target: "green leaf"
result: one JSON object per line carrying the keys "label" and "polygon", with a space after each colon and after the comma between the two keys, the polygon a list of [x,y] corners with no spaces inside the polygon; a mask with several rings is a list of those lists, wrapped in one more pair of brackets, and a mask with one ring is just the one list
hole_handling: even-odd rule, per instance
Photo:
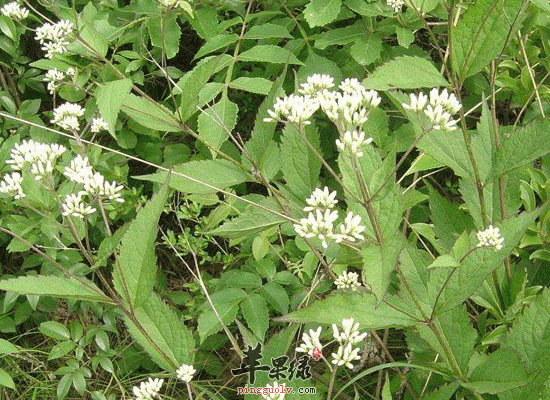
{"label": "green leaf", "polygon": [[229,287],[238,288],[252,288],[256,289],[262,285],[262,281],[258,274],[252,272],[248,272],[237,270],[231,270],[222,274],[220,280],[222,284]]}
{"label": "green leaf", "polygon": [[290,51],[278,46],[270,45],[257,45],[252,48],[238,55],[238,60],[241,61],[262,62],[303,65],[303,63]]}
{"label": "green leaf", "polygon": [[360,330],[366,330],[405,327],[414,325],[417,321],[409,316],[396,310],[388,305],[384,302],[377,306],[378,302],[375,296],[368,294],[347,294],[343,295],[337,294],[328,297],[322,300],[318,300],[309,306],[276,319],[278,321],[302,323],[335,324],[340,324],[343,318],[352,318],[360,324]]}
{"label": "green leaf", "polygon": [[65,340],[52,347],[48,356],[47,359],[50,360],[58,359],[64,356],[71,351],[76,347],[76,343],[74,341],[70,340]]}
{"label": "green leaf", "polygon": [[181,127],[178,124],[176,118],[172,112],[161,106],[153,104],[149,101],[141,97],[136,96],[130,93],[124,98],[121,110],[136,122],[144,127],[156,130],[170,132],[177,132],[181,131]]}
{"label": "green leaf", "polygon": [[215,156],[216,152],[227,139],[236,124],[238,109],[237,105],[229,100],[226,96],[222,96],[220,101],[207,109],[203,109],[201,113],[198,117],[198,129],[199,135],[204,141],[204,142],[211,150],[212,155]]}
{"label": "green leaf", "polygon": [[522,167],[531,164],[534,160],[547,154],[550,152],[550,120],[546,119],[538,119],[531,123],[514,131],[503,143],[496,153],[494,167],[490,177],[496,178],[514,169]]}
{"label": "green leaf", "polygon": [[357,39],[355,43],[351,46],[350,50],[350,54],[355,60],[355,61],[361,65],[368,65],[374,62],[379,59],[382,49],[382,41],[380,37],[372,35],[369,36],[361,37]]}
{"label": "green leaf", "polygon": [[39,327],[39,331],[43,334],[49,337],[59,340],[65,340],[70,339],[70,333],[67,327],[58,322],[54,321],[47,321],[42,323],[41,323]]}
{"label": "green leaf", "polygon": [[281,25],[269,23],[263,23],[260,25],[254,25],[247,31],[243,37],[243,39],[247,39],[258,40],[262,39],[283,38],[292,38],[292,36],[287,29],[287,28]]}
{"label": "green leaf", "polygon": [[426,394],[423,400],[447,400],[451,399],[451,396],[455,393],[459,386],[458,382],[452,382],[445,385],[440,386],[437,390],[434,390]]}
{"label": "green leaf", "polygon": [[305,65],[300,67],[296,76],[297,83],[305,83],[308,77],[314,74],[327,74],[333,77],[336,84],[342,80],[342,72],[335,62],[317,54],[313,49],[309,49],[307,58],[304,63]]}
{"label": "green leaf", "polygon": [[319,152],[319,134],[316,128],[312,125],[308,125],[304,128],[305,134],[300,133],[294,125],[287,124],[283,131],[280,148],[281,160],[281,168],[285,180],[289,189],[299,198],[307,199],[318,184],[318,178],[321,166],[321,162],[307,145],[305,140],[308,140],[315,149]]}
{"label": "green leaf", "polygon": [[12,344],[8,341],[4,339],[0,339],[0,355],[6,355],[19,353],[19,350]]}
{"label": "green leaf", "polygon": [[0,281],[0,290],[11,291],[21,294],[32,295],[43,295],[73,299],[78,300],[94,301],[110,303],[108,299],[95,284],[83,278],[48,276],[36,275],[38,276],[27,276],[8,279]]}
{"label": "green leaf", "polygon": [[234,43],[239,39],[239,35],[232,33],[234,34],[224,34],[218,35],[212,38],[205,43],[194,56],[194,59],[197,59],[209,54],[218,50],[227,48],[230,45]]}
{"label": "green leaf", "polygon": [[274,282],[268,282],[261,289],[260,293],[266,300],[275,310],[281,314],[284,314],[288,312],[290,301],[288,294],[284,288],[278,283]]}
{"label": "green leaf", "polygon": [[270,246],[270,244],[268,240],[263,236],[258,236],[254,238],[252,245],[252,252],[255,260],[258,261],[264,258],[267,253],[268,253]]}
{"label": "green leaf", "polygon": [[129,78],[115,81],[108,82],[96,90],[96,101],[102,117],[109,127],[109,133],[116,139],[115,127],[118,114],[126,96],[130,93],[132,86],[132,82]]}
{"label": "green leaf", "polygon": [[[468,314],[464,306],[460,305],[453,309],[438,316],[434,322],[435,326],[440,333],[440,338],[438,339],[432,330],[426,325],[419,325],[417,328],[421,337],[426,340],[435,351],[443,358],[450,369],[454,369],[455,364],[465,374],[470,360],[474,352],[474,348],[477,337],[477,333],[470,322]],[[441,340],[445,342],[445,347],[450,350],[450,354],[445,351],[441,344]]]}
{"label": "green leaf", "polygon": [[266,302],[262,296],[256,293],[246,298],[241,304],[241,309],[248,326],[261,342],[265,339],[265,334],[269,326],[269,313]]}
{"label": "green leaf", "polygon": [[213,294],[211,297],[212,302],[216,310],[216,313],[210,308],[210,304],[206,304],[208,308],[198,317],[198,331],[201,344],[209,336],[217,332],[222,328],[222,324],[227,325],[231,323],[235,320],[239,307],[241,301],[248,297],[248,294],[242,289],[227,288]]}
{"label": "green leaf", "polygon": [[451,57],[453,69],[461,84],[466,78],[479,72],[493,59],[501,52],[509,36],[509,32],[516,32],[514,25],[518,23],[517,16],[523,4],[523,0],[480,0],[472,3],[452,31],[451,38]]}
{"label": "green leaf", "polygon": [[360,38],[367,36],[367,31],[368,27],[364,21],[360,20],[352,25],[342,28],[332,29],[320,35],[320,36],[315,42],[315,47],[321,50],[323,50],[332,45],[344,45],[355,41]]}
{"label": "green leaf", "polygon": [[390,280],[391,274],[397,264],[399,255],[404,245],[404,239],[402,235],[398,234],[387,239],[379,246],[375,243],[368,244],[362,248],[361,253],[363,260],[363,278],[365,284],[377,298],[379,303],[381,302],[387,290]]}
{"label": "green leaf", "polygon": [[[198,193],[202,194],[213,193],[244,182],[250,179],[247,173],[227,160],[202,160],[198,161],[193,161],[174,166],[170,177],[169,186],[176,190],[185,193]],[[154,174],[137,176],[134,178],[161,183],[166,181],[168,173],[165,170]]]}
{"label": "green leaf", "polygon": [[175,57],[179,50],[179,42],[181,35],[181,29],[177,22],[178,13],[168,13],[158,17],[152,17],[148,18],[146,23],[149,31],[149,35],[151,39],[151,43],[154,47],[161,48],[166,54],[167,60]]}
{"label": "green leaf", "polygon": [[135,309],[134,314],[136,323],[126,316],[125,321],[131,335],[145,350],[151,357],[156,364],[168,371],[174,371],[183,364],[192,364],[194,348],[194,342],[192,333],[184,324],[180,317],[175,312],[174,308],[165,304],[154,292],[143,305]]}
{"label": "green leaf", "polygon": [[408,28],[406,28],[402,26],[397,26],[396,28],[396,32],[398,43],[399,45],[403,47],[408,48],[410,44],[414,41],[414,34],[412,30]]}
{"label": "green leaf", "polygon": [[[280,215],[272,213],[257,207],[252,206],[237,217],[225,223],[219,227],[206,233],[212,235],[230,238],[250,237],[268,229],[272,227],[288,221],[288,219]],[[268,203],[267,207],[281,213],[280,209],[273,203]]]}
{"label": "green leaf", "polygon": [[[94,25],[97,23],[97,17],[98,13],[93,3],[89,2],[83,9],[79,23],[79,34],[84,42],[89,46],[86,47],[74,40],[71,45],[76,47],[79,53],[96,58],[98,54],[104,58],[107,53],[108,45],[108,41],[101,33],[96,30]],[[95,52],[91,51],[89,48],[93,49]]]}
{"label": "green leaf", "polygon": [[508,390],[526,385],[530,380],[524,365],[517,351],[510,348],[500,348],[488,356],[483,362],[476,366],[468,378],[468,382],[463,382],[462,386],[482,394],[488,393],[493,394],[501,393]]}
{"label": "green leaf", "polygon": [[11,19],[6,16],[2,15],[0,15],[0,31],[14,42],[17,41],[17,32],[16,27],[14,23]]}
{"label": "green leaf", "polygon": [[0,368],[0,386],[8,387],[8,388],[16,390],[15,389],[15,385],[11,377],[11,375],[2,368]]}
{"label": "green leaf", "polygon": [[539,294],[533,302],[514,323],[510,332],[508,333],[503,342],[503,347],[507,348],[511,348],[518,352],[521,359],[525,364],[528,373],[534,375],[534,379],[525,386],[521,388],[513,389],[499,395],[500,400],[538,400],[550,377],[550,290],[546,289]]}
{"label": "green leaf", "polygon": [[460,265],[456,259],[456,258],[450,255],[446,254],[445,254],[436,258],[433,263],[432,263],[426,268],[442,268],[459,267]]}
{"label": "green leaf", "polygon": [[229,86],[232,88],[258,94],[267,95],[270,91],[273,84],[270,80],[264,78],[258,77],[251,78],[249,77],[239,77],[231,82],[230,82]]}
{"label": "green leaf", "polygon": [[168,196],[168,185],[163,185],[160,190],[138,213],[135,218],[130,224],[121,241],[118,263],[113,272],[113,280],[115,289],[130,307],[138,307],[147,301],[152,292],[157,270],[155,251],[155,244],[157,236],[157,223],[162,212]]}
{"label": "green leaf", "polygon": [[306,6],[304,10],[304,17],[307,22],[312,28],[316,26],[323,26],[335,20],[340,11],[342,3],[342,0],[311,0]]}
{"label": "green leaf", "polygon": [[[387,62],[379,67],[363,81],[363,85],[368,89],[383,90],[387,90],[391,88],[412,89],[427,87],[429,88],[441,86],[446,87],[450,85],[430,62],[420,57],[403,56]],[[402,71],[407,71],[406,75]]]}

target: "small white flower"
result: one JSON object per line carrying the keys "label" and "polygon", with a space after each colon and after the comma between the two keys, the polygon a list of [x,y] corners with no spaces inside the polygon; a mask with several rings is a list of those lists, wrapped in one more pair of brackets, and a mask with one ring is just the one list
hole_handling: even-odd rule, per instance
{"label": "small white flower", "polygon": [[368,91],[361,85],[353,85],[353,82],[346,85],[346,90],[354,88],[354,91],[338,92],[332,92],[325,90],[317,95],[317,99],[322,109],[331,120],[338,125],[344,124],[346,128],[352,130],[359,127],[367,121],[370,110],[378,106],[381,100],[376,91],[372,90]]}
{"label": "small white flower", "polygon": [[353,291],[356,291],[362,285],[358,281],[358,274],[354,272],[349,272],[345,271],[334,281],[338,289],[343,290],[349,288]]}
{"label": "small white flower", "polygon": [[67,216],[72,216],[82,218],[93,213],[97,210],[91,206],[86,204],[82,201],[82,197],[87,193],[81,191],[77,194],[69,194],[65,197],[65,201],[62,204],[62,215]]}
{"label": "small white flower", "polygon": [[97,133],[98,132],[102,130],[108,130],[109,128],[108,124],[100,117],[98,118],[92,118],[91,129],[90,127],[91,132]]}
{"label": "small white flower", "polygon": [[192,380],[193,376],[196,372],[192,365],[183,364],[177,369],[176,373],[178,378],[183,381],[183,382],[188,383]]}
{"label": "small white flower", "polygon": [[323,347],[320,341],[320,336],[322,329],[320,325],[316,330],[310,329],[308,334],[304,331],[302,338],[302,342],[300,346],[296,348],[296,352],[301,352],[309,354],[311,356],[313,356],[313,351],[316,346],[320,352]]}
{"label": "small white flower", "polygon": [[348,369],[353,369],[352,361],[360,360],[361,358],[358,353],[359,353],[359,348],[352,349],[352,345],[353,344],[349,343],[345,346],[341,345],[339,347],[337,353],[332,353],[333,358],[332,363],[338,366],[345,365]]}
{"label": "small white flower", "polygon": [[75,158],[71,160],[70,165],[64,169],[64,173],[66,177],[70,179],[71,181],[83,184],[93,179],[94,172],[90,164],[87,156],[82,157],[79,153]]}
{"label": "small white flower", "polygon": [[74,77],[76,73],[74,68],[70,67],[66,70],[66,74],[69,76]]}
{"label": "small white flower", "polygon": [[450,113],[444,110],[443,105],[439,104],[434,107],[430,104],[429,104],[424,111],[424,112],[428,117],[433,124],[433,128],[437,130],[452,131],[457,129],[456,125],[458,120],[453,120]]}
{"label": "small white flower", "polygon": [[316,96],[317,93],[330,88],[334,87],[334,82],[332,77],[328,75],[324,74],[315,74],[308,77],[306,83],[301,84],[301,89],[298,89],[298,92],[303,95]]}
{"label": "small white flower", "polygon": [[6,194],[13,195],[15,200],[26,197],[22,189],[21,185],[23,178],[20,173],[16,172],[12,172],[14,173],[4,175],[3,179],[0,183],[0,193],[4,193]]}
{"label": "small white flower", "polygon": [[149,378],[147,382],[141,382],[140,387],[134,386],[133,388],[133,392],[136,397],[136,400],[152,400],[158,396],[164,380],[156,378],[154,380]]}
{"label": "small white flower", "polygon": [[49,144],[39,143],[32,140],[25,141],[15,145],[10,152],[11,158],[5,162],[11,165],[13,170],[22,170],[26,168],[34,175],[36,180],[42,179],[45,175],[53,172],[53,167],[57,158],[67,150],[64,146],[56,144]]}
{"label": "small white flower", "polygon": [[323,212],[317,208],[314,212],[310,212],[307,218],[301,219],[299,224],[294,224],[295,231],[301,236],[307,238],[311,238],[316,237],[320,239],[324,248],[328,247],[327,240],[336,238],[333,231],[333,223],[338,217],[338,212],[328,209]]}
{"label": "small white flower", "polygon": [[402,106],[406,109],[411,110],[417,112],[421,112],[424,108],[427,103],[428,99],[428,98],[424,93],[420,92],[418,96],[418,97],[413,93],[410,94],[410,105],[406,104],[407,103],[402,103]]}
{"label": "small white flower", "polygon": [[332,208],[339,202],[336,199],[336,190],[329,193],[329,189],[325,186],[323,190],[316,188],[312,193],[310,198],[306,199],[306,202],[309,206],[304,207],[303,211],[312,211],[316,209],[320,209],[322,210]]}
{"label": "small white flower", "polygon": [[284,383],[283,382],[280,386],[277,382],[273,382],[273,385],[267,384],[266,385],[263,392],[267,391],[270,392],[266,394],[262,393],[261,395],[264,399],[271,400],[284,400],[284,399],[286,392],[286,388]]}
{"label": "small white flower", "polygon": [[172,8],[178,5],[179,4],[179,0],[159,0],[159,3],[163,6],[167,8]]}
{"label": "small white flower", "polygon": [[332,324],[333,332],[333,336],[335,340],[337,340],[340,345],[344,345],[349,343],[353,345],[362,341],[369,333],[359,333],[359,323],[354,323],[353,317],[348,319],[343,319],[342,322],[343,329],[341,333],[336,324]]}
{"label": "small white flower", "polygon": [[339,88],[342,92],[347,93],[352,93],[358,91],[365,89],[364,88],[357,78],[348,78],[341,82],[339,86]]}
{"label": "small white flower", "polygon": [[21,20],[26,18],[29,14],[29,10],[19,4],[15,1],[5,4],[0,10],[0,14],[12,19]]}
{"label": "small white flower", "polygon": [[45,73],[44,81],[48,82],[48,83],[47,87],[50,93],[52,95],[59,86],[59,83],[65,78],[65,74],[61,71],[58,70],[54,68],[47,71],[46,75]]}
{"label": "small white flower", "polygon": [[310,124],[309,118],[315,113],[319,106],[318,102],[310,96],[303,96],[291,95],[286,97],[277,99],[272,110],[267,111],[270,117],[264,119],[265,122],[283,121],[288,121],[293,123],[306,125]]}
{"label": "small white flower", "polygon": [[72,103],[67,102],[58,107],[54,109],[54,117],[50,122],[56,124],[64,129],[71,130],[79,130],[79,125],[78,118],[84,114],[84,109],[80,105]]}
{"label": "small white flower", "polygon": [[495,251],[500,250],[503,248],[504,239],[501,235],[498,227],[493,227],[491,224],[487,229],[483,231],[479,231],[476,235],[479,242],[476,247],[494,247]]}
{"label": "small white flower", "polygon": [[401,8],[404,4],[404,0],[387,0],[387,4],[394,9],[394,12],[398,12],[401,11]]}
{"label": "small white flower", "polygon": [[366,229],[361,223],[361,216],[353,214],[353,212],[349,211],[343,223],[339,225],[340,233],[335,236],[335,242],[339,243],[344,240],[354,241],[356,240],[362,240],[365,238],[361,233]]}
{"label": "small white flower", "polygon": [[347,152],[351,155],[355,155],[357,157],[361,157],[365,154],[359,149],[363,148],[372,142],[372,138],[365,139],[365,133],[362,131],[358,131],[355,130],[351,131],[346,131],[342,140],[338,139],[336,141],[336,145],[338,149],[342,152]]}
{"label": "small white flower", "polygon": [[62,20],[55,24],[47,23],[36,29],[35,39],[39,41],[42,45],[42,50],[46,51],[46,58],[52,58],[55,53],[61,54],[67,52],[66,46],[70,45],[66,37],[70,35],[73,29],[73,24],[67,20]]}

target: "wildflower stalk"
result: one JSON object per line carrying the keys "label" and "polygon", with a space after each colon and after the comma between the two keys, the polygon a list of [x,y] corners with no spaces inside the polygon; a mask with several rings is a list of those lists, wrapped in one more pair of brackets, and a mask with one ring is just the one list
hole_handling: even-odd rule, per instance
{"label": "wildflower stalk", "polygon": [[338,365],[334,365],[332,368],[331,373],[331,375],[327,392],[327,400],[331,400],[333,388],[334,388],[334,383],[336,375],[337,369],[338,369]]}

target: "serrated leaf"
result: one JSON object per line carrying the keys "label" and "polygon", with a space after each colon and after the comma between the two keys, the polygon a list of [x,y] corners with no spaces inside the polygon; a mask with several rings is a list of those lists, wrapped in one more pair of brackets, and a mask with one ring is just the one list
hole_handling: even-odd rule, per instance
{"label": "serrated leaf", "polygon": [[510,348],[500,348],[491,354],[473,370],[468,378],[468,382],[462,383],[462,386],[475,391],[481,394],[489,393],[490,394],[495,394],[526,385],[530,380],[522,361],[516,351]]}
{"label": "serrated leaf", "polygon": [[211,149],[212,156],[216,156],[216,152],[227,139],[235,126],[237,120],[238,106],[234,103],[230,101],[227,97],[223,96],[222,99],[211,107],[203,109],[198,118],[198,127],[199,135]]}
{"label": "serrated leaf", "polygon": [[206,233],[211,235],[229,238],[251,237],[251,236],[287,221],[288,219],[280,215],[271,213],[265,210],[254,207],[251,207],[237,217],[236,217],[217,228]]}
{"label": "serrated leaf", "polygon": [[452,31],[451,39],[452,47],[451,58],[454,72],[458,75],[460,84],[468,77],[482,70],[494,58],[500,53],[509,36],[509,32],[515,32],[513,26],[518,22],[516,18],[523,4],[523,0],[479,0],[469,6],[469,7]]}
{"label": "serrated leaf", "polygon": [[523,127],[517,129],[508,137],[504,140],[502,145],[496,153],[493,171],[490,175],[495,178],[503,175],[511,170],[528,165],[534,160],[547,154],[550,152],[550,121],[547,119],[539,119]]}
{"label": "serrated leaf", "polygon": [[274,282],[268,282],[261,289],[260,293],[275,310],[281,314],[284,314],[288,312],[290,301],[288,294],[284,288],[278,283]]}
{"label": "serrated leaf", "polygon": [[[185,193],[198,193],[202,194],[213,193],[244,182],[250,179],[249,175],[240,168],[226,160],[201,160],[199,161],[193,161],[174,166],[170,177],[169,186],[176,190]],[[161,183],[166,181],[168,173],[165,170],[154,174],[146,175],[136,176],[133,178]]]}
{"label": "serrated leaf", "polygon": [[361,65],[368,65],[376,61],[380,56],[382,49],[382,42],[381,38],[373,35],[361,37],[356,40],[356,42],[350,47],[350,54],[355,60],[355,61]]}
{"label": "serrated leaf", "polygon": [[170,132],[176,132],[181,131],[181,127],[179,126],[175,117],[172,112],[161,106],[160,108],[143,98],[130,93],[124,98],[121,110],[136,122],[144,127],[156,130]]}
{"label": "serrated leaf", "polygon": [[288,124],[283,131],[280,148],[281,156],[281,168],[285,180],[289,189],[299,198],[307,199],[317,186],[321,163],[306,143],[307,139],[315,149],[319,152],[319,134],[316,128],[311,125],[305,126],[305,137],[296,129],[294,125]]}
{"label": "serrated leaf", "polygon": [[239,39],[239,35],[232,33],[234,34],[224,34],[218,35],[212,38],[205,43],[198,51],[195,55],[193,59],[197,59],[216,51],[222,49],[226,48],[230,45],[234,43]]}
{"label": "serrated leaf", "polygon": [[0,281],[0,290],[5,290],[27,295],[43,295],[73,299],[78,300],[95,301],[107,303],[111,302],[101,291],[95,284],[83,278],[76,279],[72,277],[68,278],[53,276],[46,276],[38,275],[36,276],[27,276],[8,279]]}
{"label": "serrated leaf", "polygon": [[247,31],[243,37],[243,39],[249,39],[258,40],[262,39],[283,38],[292,38],[292,36],[287,29],[287,28],[281,25],[269,23],[262,23],[261,25],[257,25],[253,26]]}
{"label": "serrated leaf", "polygon": [[160,48],[165,52],[167,60],[175,57],[179,50],[179,43],[181,35],[181,29],[177,21],[178,13],[167,13],[159,17],[150,17],[145,20],[149,31],[149,35],[151,40],[151,44],[155,47]]}
{"label": "serrated leaf", "polygon": [[377,301],[376,297],[370,294],[336,294],[315,302],[309,306],[276,319],[278,321],[302,323],[335,324],[340,324],[343,317],[352,318],[360,324],[360,330],[366,330],[405,327],[414,325],[417,321],[409,316],[396,310],[388,305],[384,302],[377,306]]}
{"label": "serrated leaf", "polygon": [[459,267],[460,265],[456,259],[456,258],[450,255],[446,254],[439,256],[427,267],[428,269],[433,268],[442,268]]}
{"label": "serrated leaf", "polygon": [[[382,90],[387,90],[391,88],[412,89],[427,87],[429,88],[442,86],[445,87],[450,86],[447,82],[431,62],[419,57],[403,56],[387,62],[379,67],[362,82],[365,87],[369,89]],[[407,71],[406,75],[402,71]]]}
{"label": "serrated leaf", "polygon": [[258,77],[251,78],[249,77],[239,77],[231,82],[229,85],[232,88],[258,94],[267,95],[270,91],[273,84],[270,80],[264,78]]}
{"label": "serrated leaf", "polygon": [[264,62],[282,64],[292,64],[303,65],[303,63],[290,51],[281,47],[270,45],[257,45],[252,48],[238,55],[238,61]]}
{"label": "serrated leaf", "polygon": [[341,9],[342,1],[340,0],[311,0],[306,6],[304,10],[304,16],[307,22],[312,28],[316,26],[323,26],[335,20]]}
{"label": "serrated leaf", "polygon": [[344,45],[353,42],[362,37],[367,37],[367,31],[368,27],[364,21],[360,20],[352,25],[341,28],[332,29],[320,35],[320,36],[315,42],[315,47],[321,50],[323,50],[332,45]]}
{"label": "serrated leaf", "polygon": [[184,324],[173,308],[165,304],[154,292],[145,303],[134,310],[135,321],[144,329],[140,330],[133,320],[125,316],[125,321],[130,333],[152,358],[154,362],[162,368],[168,371],[174,371],[183,364],[192,364],[193,359],[194,343],[193,337],[191,332]]}
{"label": "serrated leaf", "polygon": [[263,297],[256,293],[253,293],[241,303],[241,309],[248,326],[261,342],[263,341],[269,325],[269,312],[265,301]]}
{"label": "serrated leaf", "polygon": [[206,310],[199,316],[197,329],[198,331],[201,344],[209,336],[217,332],[222,329],[222,323],[228,325],[234,321],[238,311],[240,302],[248,296],[247,293],[240,289],[239,290],[230,288],[216,293],[212,297],[212,301],[216,309],[216,313],[210,308]]}
{"label": "serrated leaf", "polygon": [[110,134],[116,139],[115,127],[118,114],[126,96],[129,94],[132,87],[132,81],[129,79],[124,79],[120,80],[108,82],[96,90],[96,102],[100,111],[102,118],[108,125]]}
{"label": "serrated leaf", "polygon": [[141,306],[147,301],[152,292],[157,270],[155,251],[155,246],[157,235],[157,224],[168,196],[168,185],[163,185],[160,190],[138,213],[129,226],[121,241],[120,252],[117,265],[113,272],[113,280],[115,288],[125,302],[133,308]]}

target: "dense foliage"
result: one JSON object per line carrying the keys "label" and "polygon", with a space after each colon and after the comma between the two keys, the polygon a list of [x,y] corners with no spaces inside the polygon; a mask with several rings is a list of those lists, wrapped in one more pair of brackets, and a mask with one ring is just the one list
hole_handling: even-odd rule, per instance
{"label": "dense foliage", "polygon": [[[223,399],[264,397],[271,399],[463,399],[536,400],[550,398],[550,120],[550,7],[547,0],[250,0],[194,1],[172,0],[55,0],[10,2],[0,5],[0,399]],[[293,388],[288,395],[243,393],[242,388],[284,388]]]}

